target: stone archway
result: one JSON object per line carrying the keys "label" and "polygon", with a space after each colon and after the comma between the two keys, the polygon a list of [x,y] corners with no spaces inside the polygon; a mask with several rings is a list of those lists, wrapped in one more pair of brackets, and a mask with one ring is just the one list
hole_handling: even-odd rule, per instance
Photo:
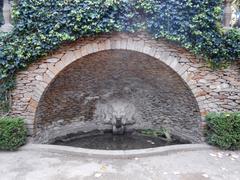
{"label": "stone archway", "polygon": [[35,140],[39,142],[47,142],[59,137],[69,134],[85,132],[89,132],[97,130],[108,130],[112,128],[110,113],[104,111],[110,111],[113,104],[118,108],[122,107],[121,111],[126,111],[126,117],[127,129],[153,129],[157,130],[164,128],[169,130],[175,135],[187,140],[194,142],[199,142],[201,138],[200,126],[201,118],[198,106],[196,100],[191,91],[179,75],[166,65],[155,58],[149,56],[135,51],[123,50],[108,50],[90,54],[75,61],[63,69],[48,86],[41,98],[35,114]]}
{"label": "stone archway", "polygon": [[[20,116],[26,119],[26,123],[30,130],[30,134],[33,135],[37,109],[42,98],[49,86],[64,69],[80,59],[92,54],[109,50],[126,50],[141,53],[159,61],[178,75],[185,83],[194,96],[202,118],[210,111],[225,111],[229,108],[234,111],[240,109],[239,101],[229,99],[229,100],[226,104],[223,98],[238,95],[240,90],[238,71],[233,67],[220,72],[214,72],[199,61],[193,56],[184,50],[172,44],[162,41],[153,40],[147,35],[142,33],[138,34],[121,34],[115,34],[105,35],[89,38],[84,38],[69,45],[65,45],[60,49],[47,57],[43,58],[38,62],[30,66],[27,71],[18,72],[17,81],[17,86],[12,95],[13,102],[12,107],[12,114]],[[220,78],[225,74],[227,74],[227,79]]]}

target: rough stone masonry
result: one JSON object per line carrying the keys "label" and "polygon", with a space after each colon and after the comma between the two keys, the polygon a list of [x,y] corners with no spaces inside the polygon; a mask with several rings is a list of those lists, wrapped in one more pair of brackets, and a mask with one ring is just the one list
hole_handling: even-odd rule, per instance
{"label": "rough stone masonry", "polygon": [[202,141],[202,129],[205,115],[210,112],[240,111],[240,73],[239,64],[232,65],[225,69],[212,70],[206,63],[174,44],[161,40],[154,40],[145,33],[132,34],[117,33],[113,34],[101,35],[89,38],[83,38],[71,44],[62,45],[62,48],[33,64],[26,70],[18,73],[16,89],[12,93],[12,115],[20,116],[24,118],[29,129],[29,133],[36,142],[48,142],[57,137],[71,133],[89,131],[99,129],[108,129],[110,125],[97,116],[99,104],[107,104],[112,101],[122,101],[130,103],[135,109],[135,121],[128,127],[136,129],[146,128],[157,129],[163,126],[175,134],[193,142]]}

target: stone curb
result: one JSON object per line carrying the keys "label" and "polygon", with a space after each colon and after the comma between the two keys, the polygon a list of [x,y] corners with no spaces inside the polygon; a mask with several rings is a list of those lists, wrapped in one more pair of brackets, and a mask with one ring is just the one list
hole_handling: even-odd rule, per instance
{"label": "stone curb", "polygon": [[216,149],[215,147],[210,146],[206,144],[194,144],[174,145],[161,147],[144,149],[134,150],[100,150],[88,149],[57,145],[35,144],[28,144],[20,148],[20,151],[36,151],[47,152],[58,153],[68,155],[80,156],[84,157],[103,158],[118,158],[123,159],[140,157],[157,156],[155,155],[162,156],[181,152],[198,151]]}

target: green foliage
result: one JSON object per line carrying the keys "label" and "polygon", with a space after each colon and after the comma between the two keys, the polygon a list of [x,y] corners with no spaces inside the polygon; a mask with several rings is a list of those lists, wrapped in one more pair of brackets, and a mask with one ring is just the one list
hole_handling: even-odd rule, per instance
{"label": "green foliage", "polygon": [[3,44],[3,41],[2,41],[4,37],[5,37],[7,33],[3,32],[0,32],[0,48]]}
{"label": "green foliage", "polygon": [[10,98],[9,93],[10,95],[9,91],[15,87],[15,81],[13,77],[8,77],[8,79],[7,79],[3,82],[4,81],[0,80],[0,114],[3,113],[7,113],[10,109]]}
{"label": "green foliage", "polygon": [[27,131],[24,125],[24,124],[23,120],[19,118],[3,117],[4,118],[0,118],[0,150],[17,150],[18,148],[26,143]]}
{"label": "green foliage", "polygon": [[222,149],[226,149],[233,150],[240,149],[240,113],[210,113],[206,118],[207,126],[206,130],[207,142],[210,144],[215,145],[221,148]]}
{"label": "green foliage", "polygon": [[207,62],[211,62],[216,65],[222,63],[231,62],[240,59],[240,40],[239,31],[235,30],[225,33],[221,28],[220,19],[222,0],[57,0],[19,0],[14,7],[13,14],[15,25],[13,31],[0,39],[0,79],[7,80],[18,70],[26,67],[39,58],[58,48],[62,43],[72,41],[82,37],[111,32],[135,32],[144,30],[150,33],[154,38],[158,39],[163,38],[178,43],[200,57],[203,57]]}
{"label": "green foliage", "polygon": [[232,4],[238,7],[239,9],[240,7],[240,0],[232,0]]}
{"label": "green foliage", "polygon": [[157,130],[149,129],[145,129],[140,131],[140,133],[148,136],[157,137],[163,137],[170,141],[171,141],[171,137],[170,133],[167,129],[163,128]]}

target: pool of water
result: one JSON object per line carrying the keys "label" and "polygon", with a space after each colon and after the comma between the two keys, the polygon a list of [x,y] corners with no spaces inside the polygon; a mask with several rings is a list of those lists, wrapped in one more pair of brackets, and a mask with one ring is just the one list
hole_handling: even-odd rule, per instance
{"label": "pool of water", "polygon": [[84,148],[94,149],[107,150],[124,150],[137,149],[141,149],[157,147],[163,146],[180,144],[184,144],[188,143],[188,142],[174,138],[172,141],[168,141],[160,137],[156,137],[148,136],[142,134],[136,133],[129,133],[122,135],[113,135],[112,133],[108,132],[107,133],[97,134],[93,134],[80,136],[76,136],[76,138],[72,137],[71,138],[67,137],[59,140],[56,140],[53,144],[57,145],[61,145],[77,147]]}

